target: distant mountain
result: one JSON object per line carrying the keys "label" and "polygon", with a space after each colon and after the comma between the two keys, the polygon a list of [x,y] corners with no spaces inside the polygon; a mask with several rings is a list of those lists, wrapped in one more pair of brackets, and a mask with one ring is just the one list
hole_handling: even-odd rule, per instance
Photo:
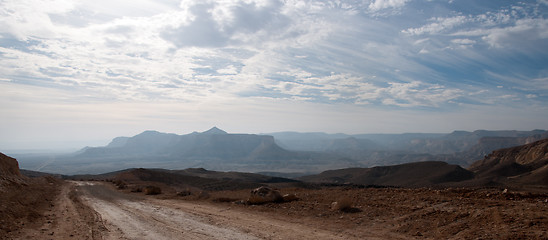
{"label": "distant mountain", "polygon": [[354,160],[365,166],[385,165],[421,161],[442,161],[467,166],[473,162],[479,160],[494,150],[502,148],[516,146],[542,139],[548,138],[548,132],[544,130],[522,131],[507,130],[499,131],[476,130],[472,132],[462,131],[457,131],[447,134],[413,133],[395,134],[360,134],[356,135],[313,133],[300,133],[292,132],[272,133],[278,143],[288,149],[336,153]]}
{"label": "distant mountain", "polygon": [[318,132],[307,133],[291,132],[279,132],[275,133],[266,133],[260,135],[265,135],[272,136],[276,139],[276,143],[282,147],[289,150],[300,151],[325,151],[329,146],[333,144],[333,140],[343,139],[351,137],[351,135],[341,134],[330,134]]}
{"label": "distant mountain", "polygon": [[130,137],[117,137],[113,139],[106,147],[113,148],[122,147],[126,145],[129,138]]}
{"label": "distant mountain", "polygon": [[100,173],[118,170],[126,168],[165,168],[172,169],[195,168],[207,168],[212,170],[229,171],[243,171],[310,172],[318,172],[328,169],[349,166],[361,166],[353,160],[335,153],[321,152],[291,151],[280,147],[272,136],[249,134],[231,134],[215,127],[204,132],[195,132],[184,135],[147,131],[132,137],[117,137],[105,147],[87,147],[69,156],[61,157],[40,166],[41,170],[66,174],[77,174]]}
{"label": "distant mountain", "polygon": [[209,135],[223,135],[228,134],[227,132],[216,127],[214,127],[210,129],[202,133],[202,134]]}
{"label": "distant mountain", "polygon": [[439,186],[471,179],[475,176],[473,173],[457,165],[451,165],[444,162],[419,162],[402,164],[398,165],[367,168],[352,168],[326,171],[317,175],[305,176],[298,179],[308,182],[321,183],[352,184],[385,186],[408,187],[422,187]]}
{"label": "distant mountain", "polygon": [[445,162],[429,161],[368,168],[349,168],[325,171],[319,174],[298,178],[304,181],[318,183],[352,184],[407,187],[434,187],[438,186],[465,187],[504,187],[519,190],[537,191],[548,192],[548,138],[524,145],[494,151],[483,159],[472,164],[468,170],[456,165],[452,165]]}
{"label": "distant mountain", "polygon": [[370,134],[349,135],[343,134],[283,132],[270,135],[260,134],[232,134],[215,127],[205,131],[181,135],[148,130],[132,137],[116,137],[105,147],[87,147],[70,155],[58,156],[21,155],[16,157],[24,160],[25,168],[37,171],[66,174],[78,174],[101,173],[130,168],[161,168],[170,169],[205,168],[213,170],[227,171],[267,172],[274,175],[278,172],[288,174],[318,173],[325,170],[355,167],[368,167],[392,165],[414,162],[441,161],[466,167],[497,149],[516,146],[548,138],[548,133],[544,130],[522,131],[493,131],[479,130],[471,132],[457,131],[447,134],[432,133]]}
{"label": "distant mountain", "polygon": [[542,132],[537,130],[532,132],[538,134],[529,135],[518,137],[484,137],[480,138],[476,144],[464,151],[459,154],[468,160],[466,163],[471,164],[476,161],[481,159],[495,150],[517,146],[528,144],[537,141],[544,139],[548,139],[548,132]]}
{"label": "distant mountain", "polygon": [[464,151],[477,144],[480,139],[488,137],[525,138],[537,135],[537,136],[544,135],[548,138],[548,132],[544,130],[523,131],[507,130],[499,131],[477,130],[472,132],[462,131],[455,131],[451,133],[414,133],[392,134],[358,134],[354,135],[338,134],[314,133],[283,132],[266,134],[273,136],[280,145],[292,150],[319,151],[326,151],[329,147],[332,150],[333,141],[339,141],[343,139],[354,138],[360,140],[369,140],[376,146],[369,148],[373,150],[385,150],[412,151],[418,153],[441,154],[449,154]]}
{"label": "distant mountain", "polygon": [[284,158],[296,156],[294,154],[285,150],[276,145],[272,136],[265,136],[249,134],[229,134],[215,127],[202,133],[195,132],[190,134],[184,135],[171,134],[154,131],[146,131],[133,137],[122,137],[116,138],[109,144],[105,147],[88,148],[76,156],[78,158],[118,158],[141,157],[157,157],[167,159],[228,160],[232,160],[236,159],[241,160]]}

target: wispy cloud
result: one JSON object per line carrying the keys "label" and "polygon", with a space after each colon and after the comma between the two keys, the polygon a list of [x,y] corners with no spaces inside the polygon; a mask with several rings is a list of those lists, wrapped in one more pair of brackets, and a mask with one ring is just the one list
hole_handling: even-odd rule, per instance
{"label": "wispy cloud", "polygon": [[[452,112],[479,106],[492,107],[506,106],[515,109],[525,106],[543,107],[548,97],[546,90],[548,43],[548,6],[544,1],[498,2],[464,0],[460,1],[415,1],[407,0],[279,1],[275,0],[179,1],[129,1],[83,0],[15,1],[0,1],[0,82],[5,89],[27,89],[31,92],[75,92],[79,94],[61,94],[65,102],[153,102],[207,105],[213,102],[242,102],[257,101],[274,103],[291,102],[291,107],[319,104],[348,105],[354,109],[381,109],[385,111]],[[44,94],[41,101],[61,101],[53,94]]]}
{"label": "wispy cloud", "polygon": [[410,1],[411,0],[374,0],[370,3],[369,8],[369,9],[373,11],[377,11],[388,8],[398,8],[403,7],[406,3]]}

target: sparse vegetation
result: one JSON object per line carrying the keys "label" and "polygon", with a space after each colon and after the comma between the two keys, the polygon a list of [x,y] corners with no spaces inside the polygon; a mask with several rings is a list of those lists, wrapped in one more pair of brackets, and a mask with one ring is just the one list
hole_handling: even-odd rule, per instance
{"label": "sparse vegetation", "polygon": [[333,210],[346,212],[344,211],[350,211],[353,205],[353,203],[351,199],[347,197],[344,197],[335,202],[334,201],[331,205],[331,209]]}
{"label": "sparse vegetation", "polygon": [[133,187],[132,187],[130,191],[133,192],[134,192],[138,193],[143,191],[142,187],[140,186],[135,186]]}
{"label": "sparse vegetation", "polygon": [[184,189],[186,190],[183,190],[179,192],[177,192],[177,196],[181,196],[183,197],[192,195],[192,192],[188,189]]}
{"label": "sparse vegetation", "polygon": [[157,195],[162,193],[162,191],[160,187],[154,186],[147,186],[143,188],[143,191],[145,195]]}

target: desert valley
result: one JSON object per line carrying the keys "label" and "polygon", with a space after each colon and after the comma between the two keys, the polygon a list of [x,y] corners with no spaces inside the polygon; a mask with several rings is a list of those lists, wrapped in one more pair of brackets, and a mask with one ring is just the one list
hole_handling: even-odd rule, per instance
{"label": "desert valley", "polygon": [[[40,160],[38,155],[21,155],[19,161],[9,156],[1,155],[0,169],[1,239],[548,239],[548,134],[541,129],[529,132],[497,131],[455,132],[450,134],[360,135],[352,136],[315,133],[276,133],[271,135],[229,134],[215,127],[204,132],[180,135],[148,131],[133,137],[117,137],[106,147],[87,147],[77,152]],[[31,169],[20,169],[19,165],[38,166]]]}
{"label": "desert valley", "polygon": [[39,239],[55,240],[166,239],[308,239],[312,240],[335,239],[548,239],[548,0],[297,0],[0,0],[0,240]]}

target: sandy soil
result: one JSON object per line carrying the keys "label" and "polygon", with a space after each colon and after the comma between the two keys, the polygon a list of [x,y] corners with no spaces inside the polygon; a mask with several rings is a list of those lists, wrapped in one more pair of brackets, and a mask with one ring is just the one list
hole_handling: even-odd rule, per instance
{"label": "sandy soil", "polygon": [[[233,203],[226,200],[244,198],[249,194],[249,190],[213,192],[206,199],[195,196],[179,197],[170,193],[153,196],[117,190],[112,184],[103,182],[70,182],[61,186],[60,192],[52,205],[46,212],[38,227],[28,227],[10,233],[2,239],[548,239],[548,195],[538,194],[504,193],[498,190],[449,189],[445,190],[416,189],[368,188],[360,189],[339,187],[335,188],[313,189],[288,188],[282,189],[282,193],[294,193],[301,197],[299,201],[252,206]],[[331,202],[342,200],[351,202],[352,208],[346,211],[331,210]]]}

